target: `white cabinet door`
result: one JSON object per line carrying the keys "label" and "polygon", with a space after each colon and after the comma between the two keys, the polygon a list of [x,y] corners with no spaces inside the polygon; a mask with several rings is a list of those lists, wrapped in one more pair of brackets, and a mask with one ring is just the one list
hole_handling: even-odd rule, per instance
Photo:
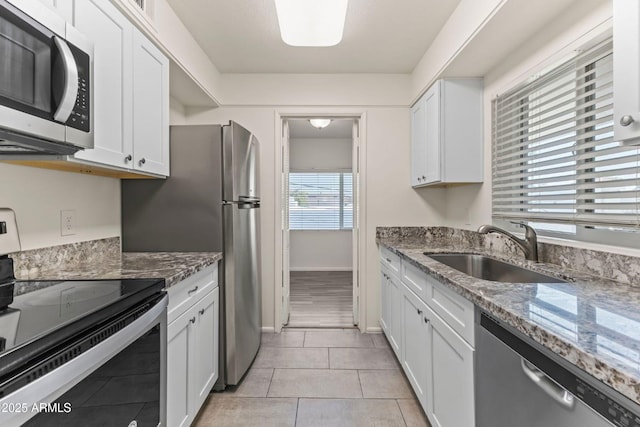
{"label": "white cabinet door", "polygon": [[82,150],[74,154],[76,158],[129,169],[132,165],[133,145],[131,92],[132,94],[132,58],[133,26],[108,0],[81,0],[75,4],[75,27],[94,43],[93,85],[93,103],[94,149]]}
{"label": "white cabinet door", "polygon": [[613,55],[614,111],[614,140],[635,144],[640,144],[640,1],[613,0],[613,40],[614,44]]}
{"label": "white cabinet door", "polygon": [[411,182],[412,186],[418,186],[423,184],[426,177],[426,146],[424,142],[426,138],[426,100],[422,98],[411,108]]}
{"label": "white cabinet door", "polygon": [[402,306],[402,343],[403,347],[401,364],[422,406],[425,407],[426,399],[426,392],[428,381],[427,369],[430,349],[428,336],[429,326],[426,322],[427,317],[426,304],[419,299],[410,289],[403,285]]}
{"label": "white cabinet door", "polygon": [[168,325],[167,336],[167,425],[179,427],[188,426],[193,418],[192,411],[192,386],[191,381],[192,377],[189,373],[192,369],[194,356],[193,352],[194,332],[193,311],[189,310]]}
{"label": "white cabinet door", "polygon": [[383,267],[381,267],[380,284],[380,297],[381,303],[380,307],[381,311],[380,324],[383,331],[387,336],[390,341],[389,321],[390,312],[390,299],[389,286],[390,286],[388,282],[389,278],[389,274],[387,270]]}
{"label": "white cabinet door", "polygon": [[399,360],[402,360],[402,308],[402,286],[400,280],[393,275],[389,275],[388,300],[389,298],[389,323],[388,328],[390,332],[389,335],[389,341],[391,346]]}
{"label": "white cabinet door", "polygon": [[431,423],[435,427],[473,427],[475,423],[474,390],[474,350],[430,309],[426,307],[426,316],[430,324],[429,339],[430,355],[428,359],[430,364],[427,370],[430,378],[427,399],[426,411]]}
{"label": "white cabinet door", "polygon": [[196,326],[194,336],[194,363],[192,371],[193,377],[194,394],[193,407],[191,413],[195,415],[208,395],[218,377],[218,324],[219,302],[219,289],[216,288],[199,301],[193,308],[193,312],[196,317]]}
{"label": "white cabinet door", "polygon": [[66,22],[73,23],[73,0],[38,0],[42,3],[62,17]]}
{"label": "white cabinet door", "polygon": [[[440,81],[438,81],[428,90],[425,96],[425,134],[424,138],[425,152],[425,161],[424,170],[425,176],[422,183],[433,183],[441,181],[441,156],[440,117],[441,113],[440,102]],[[480,158],[476,160],[482,161]]]}
{"label": "white cabinet door", "polygon": [[152,43],[135,28],[133,38],[133,137],[134,145],[133,164],[134,168],[146,172],[164,175],[169,175],[169,63],[167,57]]}

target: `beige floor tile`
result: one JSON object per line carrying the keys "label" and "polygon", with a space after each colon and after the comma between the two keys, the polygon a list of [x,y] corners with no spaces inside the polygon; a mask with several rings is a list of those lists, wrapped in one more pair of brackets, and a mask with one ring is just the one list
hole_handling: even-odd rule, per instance
{"label": "beige floor tile", "polygon": [[276,369],[272,379],[268,394],[269,397],[302,397],[325,398],[362,398],[362,393],[357,370],[334,370],[312,369]]}
{"label": "beige floor tile", "polygon": [[428,420],[420,406],[419,402],[415,399],[398,399],[398,403],[407,427],[432,427]]}
{"label": "beige floor tile", "polygon": [[392,398],[396,399],[405,398],[409,399],[414,397],[408,381],[401,370],[390,369],[388,370],[361,370],[358,372],[362,388],[363,397],[368,398]]}
{"label": "beige floor tile", "polygon": [[384,334],[385,333],[376,333],[374,334],[370,334],[374,343],[374,346],[378,348],[390,348],[389,344]]}
{"label": "beige floor tile", "polygon": [[296,427],[319,426],[343,426],[366,427],[374,426],[379,427],[402,427],[406,426],[396,400],[378,399],[299,399]]}
{"label": "beige floor tile", "polygon": [[329,348],[330,369],[398,369],[399,365],[397,362],[393,353],[390,349],[380,348]]}
{"label": "beige floor tile", "polygon": [[225,396],[232,397],[266,397],[274,370],[271,368],[254,368],[252,367],[242,380],[241,383],[234,387],[229,387],[225,392]]}
{"label": "beige floor tile", "polygon": [[301,331],[287,331],[280,333],[262,333],[261,345],[267,347],[302,347],[304,340],[305,336],[305,332]]}
{"label": "beige floor tile", "polygon": [[324,369],[329,368],[328,359],[328,350],[325,348],[297,348],[275,347],[262,347],[259,351],[256,359],[253,364],[253,368],[295,368]]}
{"label": "beige floor tile", "polygon": [[373,347],[374,345],[372,337],[367,334],[363,334],[357,330],[325,331],[319,330],[315,331],[306,332],[304,343],[304,347]]}
{"label": "beige floor tile", "polygon": [[232,398],[224,397],[213,394],[206,402],[199,416],[194,423],[195,427],[216,427],[279,426],[294,426],[296,418],[297,399],[261,398]]}

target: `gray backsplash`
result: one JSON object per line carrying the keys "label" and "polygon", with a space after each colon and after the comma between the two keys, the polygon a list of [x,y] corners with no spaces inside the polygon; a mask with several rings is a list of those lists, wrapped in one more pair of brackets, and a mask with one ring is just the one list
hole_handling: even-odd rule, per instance
{"label": "gray backsplash", "polygon": [[[540,262],[558,265],[562,267],[636,286],[640,286],[640,257],[636,257],[542,242],[538,242],[539,258]],[[506,237],[498,234],[482,235],[474,231],[445,227],[376,227],[376,239],[398,240],[418,246],[422,244],[429,246],[436,246],[445,244],[466,251],[477,249],[481,249],[497,256],[507,258],[516,257],[521,258],[523,254],[519,247]]]}

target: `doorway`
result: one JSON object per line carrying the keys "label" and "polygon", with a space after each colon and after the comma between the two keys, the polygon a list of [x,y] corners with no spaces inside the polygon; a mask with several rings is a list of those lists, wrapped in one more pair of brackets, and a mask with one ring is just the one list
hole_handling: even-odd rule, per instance
{"label": "doorway", "polygon": [[326,127],[319,129],[312,126],[308,118],[283,118],[283,170],[282,183],[283,221],[282,234],[283,284],[282,325],[288,327],[323,328],[338,327],[342,328],[357,326],[358,322],[358,222],[357,218],[358,190],[357,180],[359,140],[357,118],[333,118]]}

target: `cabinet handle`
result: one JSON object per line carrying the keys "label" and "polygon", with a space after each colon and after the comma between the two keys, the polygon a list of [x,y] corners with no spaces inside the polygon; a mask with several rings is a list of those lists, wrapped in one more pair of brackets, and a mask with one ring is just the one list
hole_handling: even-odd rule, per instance
{"label": "cabinet handle", "polygon": [[132,155],[131,154],[127,155],[124,159],[124,162],[127,163],[132,160]]}
{"label": "cabinet handle", "polygon": [[145,164],[146,163],[146,159],[144,157],[139,160],[139,165],[141,166]]}
{"label": "cabinet handle", "polygon": [[205,309],[200,309],[199,312],[200,315],[203,315],[205,311]]}
{"label": "cabinet handle", "polygon": [[190,295],[197,291],[198,290],[198,286],[195,286],[193,289],[189,290],[188,291],[188,295]]}
{"label": "cabinet handle", "polygon": [[192,317],[189,321],[193,324],[195,324],[196,319],[195,315],[194,317]]}
{"label": "cabinet handle", "polygon": [[419,177],[417,179],[419,182],[423,180],[421,179],[423,178]]}
{"label": "cabinet handle", "polygon": [[423,311],[419,309],[417,309],[417,314],[420,315],[424,312]]}
{"label": "cabinet handle", "polygon": [[422,176],[422,180],[426,180],[426,177],[424,176]]}
{"label": "cabinet handle", "polygon": [[386,260],[388,263],[392,263],[392,260],[390,258],[386,258]]}
{"label": "cabinet handle", "polygon": [[424,317],[424,321],[426,324],[430,323],[430,320],[426,317]]}
{"label": "cabinet handle", "polygon": [[634,118],[630,115],[625,115],[621,117],[620,121],[620,125],[624,127],[626,127],[630,125],[634,122]]}

